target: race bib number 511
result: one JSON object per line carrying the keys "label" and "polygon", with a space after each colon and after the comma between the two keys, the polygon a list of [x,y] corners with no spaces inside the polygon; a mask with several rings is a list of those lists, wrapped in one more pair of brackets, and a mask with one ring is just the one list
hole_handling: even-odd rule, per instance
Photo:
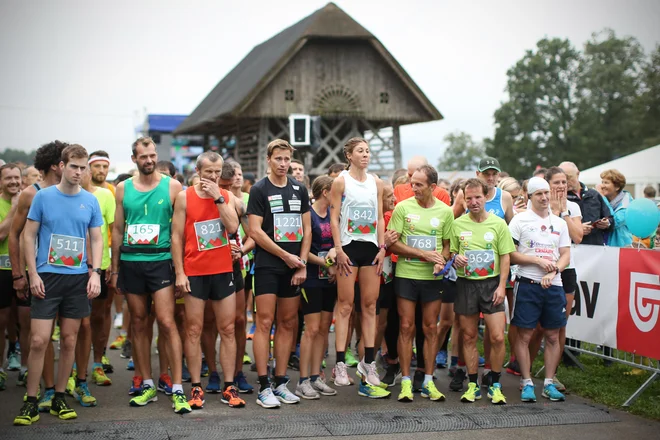
{"label": "race bib number 511", "polygon": [[130,245],[157,245],[159,236],[160,225],[156,224],[134,224],[127,227],[127,243]]}
{"label": "race bib number 511", "polygon": [[52,234],[51,237],[49,249],[48,264],[55,266],[76,267],[81,267],[82,262],[85,249],[85,243],[83,238],[56,234]]}
{"label": "race bib number 511", "polygon": [[273,214],[274,232],[274,242],[301,242],[303,237],[302,216],[298,213],[279,213]]}

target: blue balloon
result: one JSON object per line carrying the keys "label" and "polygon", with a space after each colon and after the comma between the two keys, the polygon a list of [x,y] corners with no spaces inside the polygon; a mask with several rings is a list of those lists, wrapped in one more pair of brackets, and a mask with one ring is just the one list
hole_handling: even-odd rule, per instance
{"label": "blue balloon", "polygon": [[639,238],[646,238],[652,235],[656,230],[660,221],[660,212],[656,205],[652,200],[644,198],[640,198],[632,201],[629,205],[626,211],[625,218],[626,224],[630,233]]}

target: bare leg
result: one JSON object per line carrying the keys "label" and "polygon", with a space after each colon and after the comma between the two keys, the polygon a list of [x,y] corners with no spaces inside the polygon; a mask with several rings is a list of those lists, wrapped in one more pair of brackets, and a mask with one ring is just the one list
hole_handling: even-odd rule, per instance
{"label": "bare leg", "polygon": [[[57,392],[64,392],[71,372],[75,355],[75,349],[78,338],[78,332],[81,324],[81,320],[64,318],[60,317],[60,327],[61,331],[60,348],[60,356],[59,358],[57,380],[55,390]],[[82,368],[78,367],[78,371],[85,370],[86,365]],[[86,355],[89,357],[89,350]],[[31,376],[28,375],[28,382]]]}
{"label": "bare leg", "polygon": [[291,343],[295,339],[294,324],[298,320],[296,318],[301,297],[297,296],[292,298],[277,298],[277,305],[276,313],[277,317],[274,350],[275,350],[276,368],[275,376],[285,376],[290,353]]}

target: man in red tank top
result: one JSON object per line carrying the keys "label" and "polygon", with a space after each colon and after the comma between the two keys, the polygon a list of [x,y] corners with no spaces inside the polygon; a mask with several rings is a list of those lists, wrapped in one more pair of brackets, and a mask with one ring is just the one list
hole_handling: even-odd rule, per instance
{"label": "man in red tank top", "polygon": [[235,198],[228,192],[219,188],[218,183],[222,170],[223,160],[219,154],[209,151],[197,156],[196,169],[201,181],[177,195],[172,222],[172,254],[176,277],[176,287],[185,293],[186,332],[185,351],[191,377],[192,386],[189,404],[194,409],[202,409],[204,402],[204,393],[201,387],[201,350],[200,341],[204,320],[204,312],[207,300],[211,302],[221,340],[220,347],[220,357],[225,383],[221,401],[232,407],[242,407],[246,404],[239,396],[233,382],[236,354],[236,344],[234,328],[236,309],[235,283],[233,272],[231,250],[228,235],[236,233],[239,223],[235,205]]}

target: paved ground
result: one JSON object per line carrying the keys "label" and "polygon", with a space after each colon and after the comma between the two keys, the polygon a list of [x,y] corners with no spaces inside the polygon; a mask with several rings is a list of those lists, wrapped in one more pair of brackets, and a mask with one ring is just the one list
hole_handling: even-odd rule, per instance
{"label": "paved ground", "polygon": [[[623,412],[591,405],[589,401],[569,395],[566,403],[552,403],[540,398],[536,405],[519,403],[518,379],[505,374],[501,382],[510,404],[505,407],[494,407],[485,398],[473,405],[460,403],[460,394],[448,391],[449,380],[445,370],[436,370],[438,388],[447,395],[447,402],[430,402],[417,395],[413,403],[403,404],[396,401],[399,385],[392,390],[392,398],[385,400],[371,400],[358,396],[356,387],[340,388],[338,396],[324,397],[317,401],[305,401],[298,405],[285,405],[277,410],[265,410],[256,405],[254,395],[243,395],[248,405],[243,409],[231,409],[221,403],[219,395],[207,395],[205,408],[185,416],[173,415],[170,399],[159,393],[159,401],[143,408],[130,408],[127,393],[133,373],[125,370],[126,360],[119,358],[119,351],[108,351],[111,361],[115,367],[110,387],[91,386],[92,393],[98,398],[99,407],[83,408],[70,399],[79,416],[75,421],[63,422],[45,413],[34,427],[13,427],[12,422],[20,407],[25,389],[14,386],[17,373],[9,372],[8,388],[0,394],[0,438],[32,439],[44,434],[46,438],[159,438],[167,439],[195,437],[200,438],[310,438],[359,435],[363,438],[401,438],[401,433],[414,433],[416,439],[437,438],[438,432],[448,439],[477,439],[501,435],[510,438],[527,438],[562,439],[579,437],[604,439],[637,438],[657,438],[660,423],[646,420]],[[256,382],[256,373],[249,373],[249,366],[244,367],[251,383]],[[155,354],[152,361],[155,373],[158,360]],[[290,370],[291,379],[297,379],[298,373]],[[183,389],[189,391],[189,383]]]}

